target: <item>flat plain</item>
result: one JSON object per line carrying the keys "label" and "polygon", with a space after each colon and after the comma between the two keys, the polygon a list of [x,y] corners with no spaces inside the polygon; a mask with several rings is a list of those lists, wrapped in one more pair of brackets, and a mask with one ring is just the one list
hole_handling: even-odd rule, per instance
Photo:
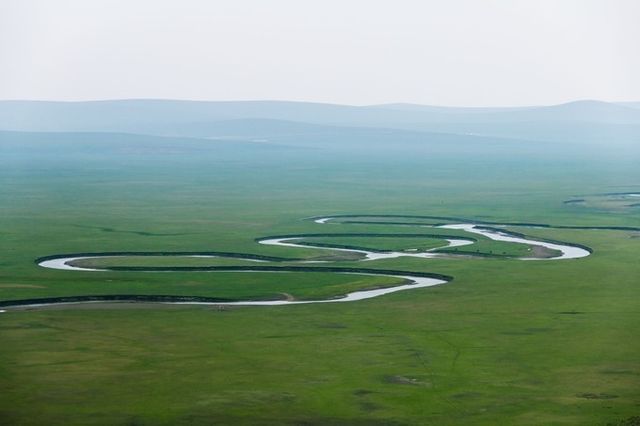
{"label": "flat plain", "polygon": [[[343,267],[363,266],[357,258],[323,249],[264,246],[255,240],[274,235],[333,233],[433,233],[433,229],[385,222],[384,215],[457,217],[476,221],[580,226],[586,229],[507,227],[530,237],[582,244],[594,252],[583,259],[524,261],[517,259],[527,247],[487,241],[461,248],[505,255],[424,259],[405,257],[368,262],[365,267],[435,273],[454,277],[450,283],[355,302],[290,306],[231,307],[118,303],[5,309],[0,318],[0,423],[21,425],[60,424],[186,425],[201,424],[401,425],[408,424],[557,424],[632,425],[640,415],[640,287],[640,216],[637,209],[598,203],[564,203],[567,199],[640,190],[639,156],[601,156],[584,153],[556,157],[498,149],[478,155],[436,150],[413,155],[400,151],[385,155],[353,149],[338,154],[309,147],[282,146],[272,150],[259,144],[233,149],[210,141],[155,138],[138,145],[122,134],[80,145],[59,143],[52,149],[37,134],[31,143],[12,144],[15,135],[5,135],[0,165],[0,302],[79,295],[178,295],[260,300],[286,298],[307,299],[336,297],[355,290],[400,284],[398,278],[322,273],[64,271],[41,268],[34,261],[40,257],[66,253],[219,251],[306,260],[326,260]],[[373,249],[426,250],[439,246],[436,239],[341,237],[311,237],[308,242],[358,245]],[[86,260],[90,265],[137,266],[247,265],[251,262],[228,259],[131,258]],[[381,215],[355,223],[317,224],[311,216]],[[630,229],[593,229],[589,227],[622,227]]]}

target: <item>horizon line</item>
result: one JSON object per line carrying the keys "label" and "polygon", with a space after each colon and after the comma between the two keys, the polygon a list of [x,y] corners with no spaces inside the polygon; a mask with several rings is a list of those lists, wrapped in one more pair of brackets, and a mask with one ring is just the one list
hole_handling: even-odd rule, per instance
{"label": "horizon line", "polygon": [[114,98],[92,99],[59,100],[43,99],[0,99],[0,102],[69,103],[87,103],[110,102],[151,101],[179,102],[220,103],[297,103],[327,105],[361,108],[369,107],[402,106],[400,105],[423,107],[448,108],[454,109],[459,108],[477,109],[494,108],[502,108],[506,109],[515,108],[530,108],[556,106],[578,103],[586,103],[591,102],[617,105],[631,103],[639,103],[640,101],[633,100],[619,101],[608,101],[597,99],[584,98],[549,104],[506,105],[494,106],[485,105],[481,106],[457,105],[445,105],[399,101],[368,104],[354,104],[331,102],[324,102],[308,100],[260,99],[241,99],[221,100],[203,99],[169,98],[160,97],[158,98],[133,97],[131,98]]}

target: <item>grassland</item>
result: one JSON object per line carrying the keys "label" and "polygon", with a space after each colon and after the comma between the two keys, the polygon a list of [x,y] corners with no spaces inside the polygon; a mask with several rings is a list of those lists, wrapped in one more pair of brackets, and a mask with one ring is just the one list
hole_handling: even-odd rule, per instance
{"label": "grassland", "polygon": [[[367,267],[433,272],[455,277],[451,283],[355,303],[253,308],[191,307],[119,304],[10,311],[0,315],[0,423],[12,425],[337,424],[367,425],[548,424],[619,424],[640,414],[639,264],[640,232],[576,229],[513,229],[531,236],[585,244],[595,251],[585,259],[535,262],[483,257],[460,260],[399,258],[377,261]],[[263,246],[254,241],[261,236],[326,232],[399,232],[399,225],[360,224],[320,225],[301,218],[327,214],[391,214],[455,216],[500,222],[529,222],[589,226],[640,226],[640,216],[633,210],[611,212],[562,204],[573,194],[612,192],[611,188],[633,189],[640,181],[635,163],[607,163],[508,161],[491,155],[477,163],[451,158],[362,158],[305,160],[305,155],[217,157],[216,153],[171,155],[160,153],[94,155],[71,150],[57,159],[24,153],[0,157],[0,234],[0,300],[85,294],[167,294],[221,297],[281,298],[285,292],[301,297],[327,297],[357,288],[398,284],[393,278],[333,274],[165,273],[55,271],[36,267],[35,258],[60,253],[127,251],[225,251],[311,260],[328,254],[321,250]],[[351,266],[357,263],[345,259],[336,265]]]}
{"label": "grassland", "polygon": [[570,198],[564,201],[565,204],[578,209],[582,208],[597,209],[603,212],[612,212],[623,213],[640,207],[640,199],[638,195],[640,193],[628,192],[622,192],[620,193],[587,194],[583,196]]}
{"label": "grassland", "polygon": [[334,245],[347,245],[362,248],[365,250],[382,251],[423,251],[446,246],[447,242],[445,240],[425,237],[419,239],[415,238],[389,237],[347,237],[335,236],[333,237],[309,237],[303,238],[296,242],[315,244]]}

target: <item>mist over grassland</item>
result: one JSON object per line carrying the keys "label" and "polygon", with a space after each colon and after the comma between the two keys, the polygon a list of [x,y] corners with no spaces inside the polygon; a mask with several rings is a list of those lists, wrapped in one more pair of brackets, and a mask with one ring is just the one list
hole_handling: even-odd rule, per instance
{"label": "mist over grassland", "polygon": [[[472,216],[479,213],[478,199],[493,197],[496,207],[502,198],[512,204],[514,195],[531,198],[553,192],[556,202],[591,193],[633,191],[640,185],[640,109],[636,106],[587,101],[548,107],[512,108],[452,108],[397,104],[364,107],[288,102],[207,102],[149,100],[83,102],[0,101],[0,173],[4,194],[14,196],[17,188],[42,193],[38,200],[46,205],[64,198],[72,205],[83,200],[80,209],[91,207],[93,202],[106,207],[117,197],[137,203],[149,197],[149,203],[177,204],[195,196],[197,204],[206,204],[212,196],[221,204],[277,209],[276,202],[287,212],[286,203],[308,204],[310,214],[363,211],[398,212],[434,210],[450,214],[452,209],[464,209]],[[598,219],[611,224],[634,219],[635,209],[627,209],[625,216],[611,215]],[[589,210],[575,218],[567,207],[559,210],[567,215],[566,221],[585,221]],[[523,221],[521,211],[516,215],[501,209],[493,214]],[[8,197],[5,206],[22,207],[20,203]],[[541,210],[535,209],[527,213],[545,218]]]}
{"label": "mist over grassland", "polygon": [[596,101],[582,101],[552,106],[508,108],[460,108],[397,104],[358,107],[341,105],[276,101],[211,102],[160,100],[116,100],[112,101],[72,102],[0,101],[0,131],[76,133],[72,135],[15,134],[4,133],[0,136],[5,155],[34,148],[45,151],[55,146],[80,152],[87,150],[104,154],[130,151],[174,148],[175,154],[206,151],[213,155],[258,155],[267,160],[271,154],[290,155],[320,159],[327,155],[344,154],[370,157],[423,159],[453,157],[477,160],[479,156],[513,160],[520,159],[553,161],[577,159],[608,160],[628,160],[637,156],[640,149],[640,109],[636,103],[615,104]]}

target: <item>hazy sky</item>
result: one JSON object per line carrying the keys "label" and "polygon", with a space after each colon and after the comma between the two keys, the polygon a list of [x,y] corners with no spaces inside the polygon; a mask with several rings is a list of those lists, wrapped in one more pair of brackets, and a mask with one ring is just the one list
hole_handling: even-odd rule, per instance
{"label": "hazy sky", "polygon": [[640,100],[640,0],[206,0],[0,0],[0,99],[36,99],[69,100],[129,98],[167,98],[221,100],[276,99],[361,104],[393,102],[479,106],[549,104],[579,99]]}

